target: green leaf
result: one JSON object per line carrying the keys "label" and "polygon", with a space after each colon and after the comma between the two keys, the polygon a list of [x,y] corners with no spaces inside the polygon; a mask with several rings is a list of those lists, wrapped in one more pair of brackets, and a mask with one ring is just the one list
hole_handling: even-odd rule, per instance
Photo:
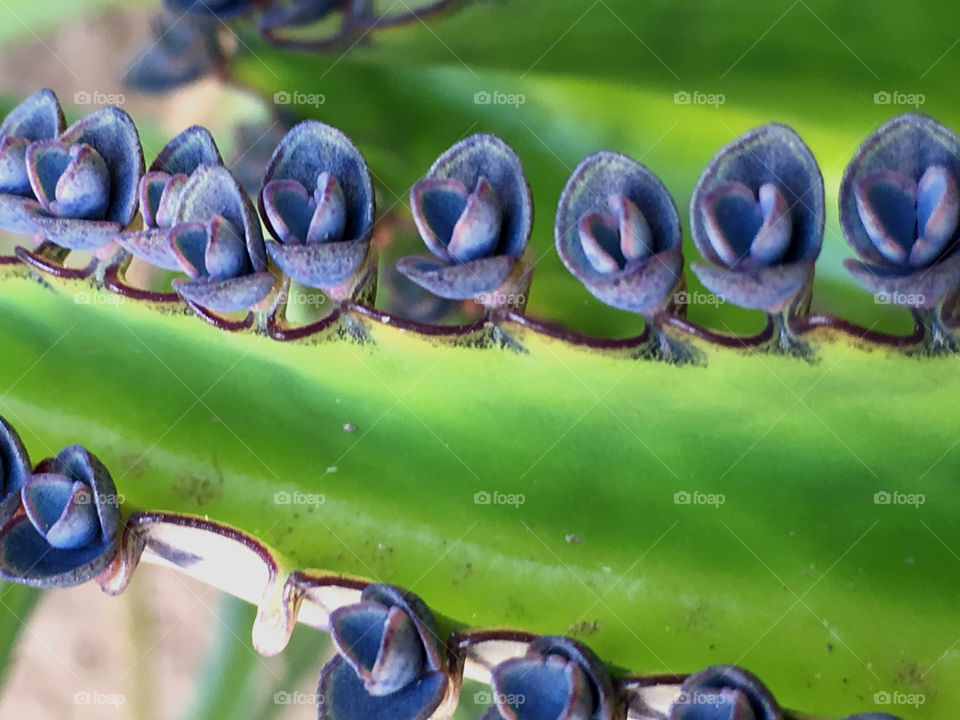
{"label": "green leaf", "polygon": [[11,665],[12,655],[16,647],[18,637],[26,626],[41,595],[38,589],[21,586],[0,580],[0,688]]}
{"label": "green leaf", "polygon": [[[480,84],[486,72],[498,72],[521,78],[560,75],[610,80],[622,85],[661,92],[671,97],[676,91],[723,93],[727,103],[745,109],[828,122],[837,128],[863,130],[869,121],[904,107],[873,104],[874,93],[881,91],[923,94],[927,109],[931,103],[956,113],[950,57],[960,10],[952,6],[937,7],[936,21],[919,21],[924,11],[892,0],[876,0],[866,14],[826,0],[781,1],[759,7],[729,0],[701,4],[665,1],[599,0],[590,4],[568,0],[529,0],[525,2],[474,2],[460,12],[399,28],[376,31],[344,55],[342,49],[315,55],[271,48],[250,33],[243,36],[249,50],[245,63],[263,75],[266,86],[274,88],[295,77],[312,77],[302,92],[322,92],[324,84],[346,66],[375,64],[391,68],[449,67],[467,71],[474,77],[461,91],[504,89]],[[583,112],[604,114],[604,108],[583,103]],[[650,115],[632,116],[640,125]]]}
{"label": "green leaf", "polygon": [[[283,553],[294,567],[319,567],[400,584],[420,594],[437,611],[478,627],[508,626],[579,636],[609,661],[638,672],[689,671],[717,661],[739,662],[759,673],[786,705],[831,714],[860,710],[877,689],[921,691],[932,700],[915,717],[934,717],[960,700],[952,678],[960,661],[943,631],[943,618],[956,615],[960,587],[955,466],[959,358],[917,360],[821,337],[818,364],[707,348],[707,368],[677,368],[590,352],[513,328],[528,354],[439,345],[379,323],[370,325],[374,345],[292,345],[217,332],[194,318],[157,315],[146,309],[53,293],[30,282],[7,281],[0,288],[0,344],[21,350],[4,358],[0,383],[12,387],[0,409],[17,426],[35,457],[81,440],[105,461],[131,506],[201,514],[249,531]],[[880,491],[923,494],[921,506],[874,503]],[[723,505],[678,504],[678,492],[723,493]],[[517,504],[476,504],[476,492],[515,494]],[[302,493],[302,504],[277,503],[280,492]]]}

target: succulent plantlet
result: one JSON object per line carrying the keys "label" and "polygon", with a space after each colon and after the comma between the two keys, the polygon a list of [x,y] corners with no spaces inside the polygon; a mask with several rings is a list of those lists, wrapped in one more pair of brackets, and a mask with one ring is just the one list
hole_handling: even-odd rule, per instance
{"label": "succulent plantlet", "polygon": [[418,597],[389,585],[369,585],[363,590],[360,603],[337,608],[330,616],[331,633],[339,654],[323,667],[318,688],[320,720],[419,720],[431,717],[448,692],[449,682],[441,640],[433,615]]}
{"label": "succulent plantlet", "polygon": [[509,309],[523,311],[532,276],[532,251],[527,250],[533,212],[530,191],[518,157],[506,143],[491,134],[477,134],[457,143],[436,160],[424,179],[413,186],[410,196],[414,217],[420,235],[432,256],[403,257],[397,264],[398,269],[411,280],[439,297],[454,300],[474,299],[489,310]]}
{"label": "succulent plantlet", "polygon": [[585,646],[566,637],[542,636],[529,643],[525,656],[511,658],[495,666],[491,672],[494,705],[482,716],[484,720],[613,720],[619,706],[609,674],[599,659]]}
{"label": "succulent plantlet", "polygon": [[[42,245],[34,252],[22,247],[16,249],[18,257],[42,271],[66,277],[82,277],[93,273],[101,260],[108,259],[116,250],[115,237],[132,222],[137,210],[137,185],[145,167],[138,131],[128,114],[116,107],[107,107],[83,117],[55,138],[34,141],[27,146],[24,157],[34,199],[23,202],[23,230],[28,230]],[[93,251],[96,259],[83,271],[68,270],[58,262],[71,250]]]}
{"label": "succulent plantlet", "polygon": [[960,347],[957,337],[943,322],[944,299],[960,282],[960,190],[960,141],[954,133],[928,117],[910,113],[891,119],[865,140],[845,170],[840,190],[840,220],[846,239],[862,260],[847,259],[845,266],[861,286],[877,295],[881,301],[910,307],[927,330],[926,346],[929,352],[956,352]]}
{"label": "succulent plantlet", "polygon": [[773,696],[761,681],[744,669],[729,665],[719,665],[710,667],[685,679],[681,686],[681,693],[671,707],[670,720],[713,720],[718,717],[727,720],[783,720],[783,713]]}
{"label": "succulent plantlet", "polygon": [[555,221],[555,241],[558,253],[566,268],[597,298],[608,305],[639,314],[645,319],[648,337],[639,354],[682,364],[696,361],[696,351],[687,343],[669,337],[661,327],[661,318],[676,301],[677,292],[682,286],[683,255],[680,221],[673,199],[659,179],[646,167],[624,155],[599,151],[585,158],[574,171],[562,192]]}
{"label": "succulent plantlet", "polygon": [[317,121],[306,121],[293,127],[279,143],[268,165],[260,195],[261,215],[273,240],[267,240],[267,252],[272,261],[290,278],[306,287],[319,289],[335,301],[358,300],[372,301],[376,293],[377,267],[376,246],[371,242],[375,213],[375,199],[371,177],[364,158],[354,144],[338,130]]}
{"label": "succulent plantlet", "polygon": [[181,270],[181,265],[173,251],[167,236],[170,228],[176,220],[178,209],[190,176],[202,165],[209,166],[222,165],[221,157],[215,142],[207,129],[194,125],[181,132],[166,145],[140,180],[138,194],[140,211],[145,229],[125,231],[118,236],[118,241],[125,250],[151,265],[168,270]]}
{"label": "succulent plantlet", "polygon": [[26,153],[30,144],[37,141],[51,140],[63,132],[65,125],[64,116],[58,100],[52,90],[41,89],[30,96],[10,112],[0,126],[0,230],[14,233],[27,234],[33,230],[29,220],[30,210],[37,201],[28,171]]}
{"label": "succulent plantlet", "polygon": [[26,450],[19,436],[4,418],[0,417],[0,527],[6,520],[2,509],[11,498],[15,499],[30,475],[32,467]]}
{"label": "succulent plantlet", "polygon": [[690,212],[692,236],[698,250],[712,265],[692,263],[693,272],[710,291],[741,307],[764,310],[774,321],[773,351],[809,357],[812,350],[791,328],[791,317],[809,294],[816,260],[822,247],[824,222],[824,190],[821,172],[809,148],[791,128],[778,124],[769,124],[747,132],[718,151],[700,177],[692,196]]}
{"label": "succulent plantlet", "polygon": [[64,448],[57,457],[41,461],[20,488],[13,508],[9,497],[0,508],[0,577],[24,584],[46,587],[64,587],[83,583],[97,576],[113,559],[117,552],[120,532],[120,516],[117,491],[110,474],[98,459],[80,445]]}
{"label": "succulent plantlet", "polygon": [[[321,51],[333,48],[350,41],[356,42],[377,29],[423,20],[431,16],[465,5],[468,0],[437,0],[418,7],[404,6],[402,12],[386,15],[376,15],[373,4],[367,0],[263,0],[259,3],[252,0],[165,0],[164,8],[179,19],[185,15],[228,21],[244,15],[252,15],[264,40],[275,46],[307,51]],[[341,16],[336,32],[315,38],[307,38],[297,35],[288,35],[284,31],[308,26],[324,19],[333,14]]]}
{"label": "succulent plantlet", "polygon": [[[198,314],[217,325],[230,327],[230,323],[210,313],[232,313],[248,310],[266,298],[274,284],[275,278],[268,270],[260,223],[252,204],[235,179],[224,166],[203,165],[193,172],[183,188],[174,223],[167,236],[173,254],[188,278],[174,278],[172,286]],[[251,312],[239,326],[248,326],[254,320]]]}
{"label": "succulent plantlet", "polygon": [[[376,30],[424,20],[430,17],[464,5],[470,0],[435,0],[425,5],[414,7],[405,4],[401,12],[390,15],[376,15],[373,4],[367,0],[272,0],[260,11],[258,21],[261,34],[264,40],[275,46],[304,51],[321,51],[337,47],[348,42],[357,42]],[[334,13],[340,14],[339,26],[334,33],[315,38],[308,38],[285,34],[282,30],[309,25]]]}
{"label": "succulent plantlet", "polygon": [[163,93],[193,82],[221,67],[226,59],[217,36],[221,21],[206,15],[191,13],[161,11],[151,19],[151,40],[149,46],[135,57],[123,76],[123,82],[128,88],[147,93]]}

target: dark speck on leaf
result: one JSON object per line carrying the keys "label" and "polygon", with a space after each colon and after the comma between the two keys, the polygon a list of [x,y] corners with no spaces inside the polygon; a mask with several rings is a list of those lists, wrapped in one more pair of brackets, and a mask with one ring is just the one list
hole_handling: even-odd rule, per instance
{"label": "dark speck on leaf", "polygon": [[589,621],[584,620],[568,627],[568,634],[573,637],[589,636],[593,635],[601,630],[603,625],[599,620]]}
{"label": "dark speck on leaf", "polygon": [[223,476],[218,472],[216,478],[203,478],[190,474],[186,474],[179,479],[174,487],[175,491],[185,499],[193,501],[198,506],[202,506],[220,498],[223,490]]}

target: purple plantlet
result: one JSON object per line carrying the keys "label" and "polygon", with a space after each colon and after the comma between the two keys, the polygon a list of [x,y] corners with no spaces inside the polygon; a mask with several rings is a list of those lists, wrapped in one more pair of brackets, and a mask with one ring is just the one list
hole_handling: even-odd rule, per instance
{"label": "purple plantlet", "polygon": [[411,189],[410,197],[417,229],[431,255],[402,258],[397,264],[398,270],[418,285],[440,297],[453,300],[477,299],[491,309],[509,305],[516,309],[524,307],[531,274],[521,263],[532,228],[532,199],[519,159],[511,148],[494,135],[473,135],[458,143],[441,155],[424,178]]}
{"label": "purple plantlet", "polygon": [[[135,57],[124,74],[123,82],[126,87],[145,93],[163,93],[194,82],[220,68],[225,61],[224,52],[220,45],[217,35],[222,22],[213,16],[193,13],[162,11],[152,18],[150,44]],[[197,8],[202,4],[193,3]]]}
{"label": "purple plantlet", "polygon": [[362,294],[372,294],[376,274],[369,271],[375,255],[371,242],[375,214],[373,185],[365,160],[351,141],[336,129],[315,121],[307,121],[297,125],[281,140],[268,166],[260,196],[261,213],[272,239],[267,241],[267,252],[275,264],[292,279],[307,287],[320,289],[337,301],[355,298]]}
{"label": "purple plantlet", "polygon": [[[137,187],[144,168],[139,136],[131,118],[117,107],[107,107],[83,117],[55,138],[34,141],[26,148],[25,159],[33,196],[22,201],[19,207],[19,229],[39,243],[35,252],[21,246],[16,248],[16,256],[42,273],[65,279],[82,279],[91,275],[118,251],[117,236],[134,218],[138,204]],[[91,251],[95,257],[85,269],[69,268],[63,263],[71,250]]]}
{"label": "purple plantlet", "polygon": [[760,309],[770,315],[775,328],[767,349],[812,360],[813,350],[792,328],[793,321],[812,285],[814,266],[822,245],[824,221],[824,193],[822,175],[811,152],[795,132],[785,125],[769,124],[747,132],[718,151],[700,177],[690,203],[691,232],[697,249],[711,264],[693,263],[691,268],[706,288],[725,300],[745,308]]}
{"label": "purple plantlet", "polygon": [[660,181],[646,168],[626,156],[608,152],[599,152],[585,158],[573,172],[560,198],[555,225],[556,248],[565,266],[599,300],[614,307],[634,312],[651,319],[666,307],[671,293],[680,280],[683,264],[679,218],[673,200]]}
{"label": "purple plantlet", "polygon": [[574,171],[562,192],[555,222],[555,242],[558,253],[566,268],[599,300],[613,307],[639,314],[645,319],[645,337],[636,355],[681,364],[701,361],[699,355],[690,344],[672,338],[662,329],[663,319],[681,286],[683,262],[680,223],[675,204],[660,180],[647,168],[626,156],[609,152],[597,152],[585,158]]}
{"label": "purple plantlet", "polygon": [[7,422],[4,418],[0,417],[0,527],[7,521],[2,508],[6,505],[8,500],[17,497],[20,490],[27,481],[30,475],[32,466],[27,452],[18,434]]}
{"label": "purple plantlet", "polygon": [[120,231],[130,224],[136,212],[138,183],[143,170],[143,160],[138,133],[129,115],[114,107],[108,107],[86,116],[70,127],[55,141],[37,141],[27,148],[26,158],[32,186],[38,202],[30,208],[30,219],[34,233],[64,248],[75,250],[97,250],[112,241]]}
{"label": "purple plantlet", "polygon": [[606,669],[593,652],[575,640],[558,636],[541,636],[529,643],[525,656],[506,660],[491,669],[491,682],[495,704],[482,716],[483,720],[611,720],[618,716],[619,702],[616,697],[612,681]]}
{"label": "purple plantlet", "polygon": [[[310,52],[319,52],[340,47],[352,41],[356,43],[369,35],[375,30],[418,22],[423,22],[431,17],[465,6],[470,0],[435,0],[430,3],[413,7],[405,7],[398,13],[387,15],[379,15],[374,12],[375,5],[367,0],[292,0],[277,7],[269,7],[260,14],[260,31],[265,41],[277,47]],[[316,38],[305,38],[299,35],[288,35],[277,31],[308,25],[325,18],[334,13],[340,13],[339,25],[335,31]]]}
{"label": "purple plantlet", "polygon": [[491,677],[496,707],[485,715],[492,720],[498,717],[508,720],[589,720],[592,715],[593,703],[587,677],[577,664],[558,655],[534,658],[518,658],[507,661],[496,667]]}
{"label": "purple plantlet", "polygon": [[276,280],[268,270],[259,221],[247,197],[229,171],[221,165],[201,165],[191,175],[182,193],[174,225],[167,235],[171,253],[188,278],[175,278],[172,282],[175,291],[191,304],[215,313],[229,313],[249,310],[267,297]]}
{"label": "purple plantlet", "polygon": [[770,692],[760,680],[744,669],[730,665],[716,665],[690,676],[681,684],[681,694],[671,707],[669,720],[772,720],[784,720],[783,712]]}
{"label": "purple plantlet", "polygon": [[431,612],[416,596],[388,585],[369,585],[364,589],[359,603],[338,608],[330,616],[331,633],[339,654],[321,670],[318,693],[324,699],[319,708],[319,720],[425,720],[432,715],[448,692],[450,682],[436,624]]}
{"label": "purple plantlet", "polygon": [[720,150],[702,174],[691,200],[691,225],[693,238],[698,250],[716,267],[695,263],[692,269],[709,290],[742,307],[762,309],[772,314],[780,313],[812,279],[813,266],[822,244],[824,216],[824,194],[821,174],[809,149],[791,129],[783,125],[771,124],[747,132]]}
{"label": "purple plantlet", "polygon": [[957,188],[960,175],[960,141],[951,131],[926,116],[908,113],[891,119],[864,141],[845,170],[840,189],[840,220],[845,237],[860,259],[847,259],[844,264],[857,282],[886,302],[910,307],[925,330],[924,352],[933,353],[960,351],[960,341],[944,321],[944,300],[960,283],[960,193]]}
{"label": "purple plantlet", "polygon": [[110,474],[97,458],[78,444],[66,448],[55,458],[42,461],[20,487],[17,494],[0,504],[2,519],[0,526],[0,577],[25,584],[46,587],[61,587],[79,584],[95,577],[113,560],[118,548],[120,529],[119,496]]}
{"label": "purple plantlet", "polygon": [[171,253],[167,233],[176,220],[178,209],[191,174],[202,165],[222,165],[219,151],[209,131],[199,126],[191,126],[177,135],[163,148],[140,181],[138,187],[138,200],[144,228],[140,230],[129,230],[120,234],[117,240],[124,249],[153,266],[167,270],[176,271],[181,269],[180,265]]}
{"label": "purple plantlet", "polygon": [[411,683],[422,672],[424,657],[423,649],[412,620],[402,609],[368,602],[341,609],[331,617],[331,629],[336,644],[344,657],[363,682],[365,690],[372,696],[382,696],[394,693]]}

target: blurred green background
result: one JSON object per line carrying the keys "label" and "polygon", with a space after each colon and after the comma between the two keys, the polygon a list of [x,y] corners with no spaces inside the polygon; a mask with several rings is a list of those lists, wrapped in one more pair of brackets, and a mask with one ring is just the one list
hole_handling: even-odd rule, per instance
{"label": "blurred green background", "polygon": [[[229,78],[209,78],[163,97],[144,97],[118,84],[126,67],[150,41],[147,24],[156,3],[146,0],[0,0],[0,99],[7,109],[41,85],[58,91],[71,121],[92,108],[70,102],[89,93],[118,96],[141,128],[148,163],[169,136],[197,121],[212,128],[227,158],[256,159],[257,149],[247,144],[276,128],[278,110],[321,119],[340,128],[358,143],[376,176],[379,210],[407,216],[407,191],[443,149],[471,132],[494,132],[509,142],[522,158],[534,193],[536,216],[533,240],[538,259],[528,312],[585,332],[614,336],[638,332],[640,320],[597,303],[563,268],[553,249],[552,218],[562,186],[582,156],[599,149],[618,150],[639,159],[660,176],[675,198],[686,227],[690,194],[700,172],[718,148],[749,128],[772,120],[791,124],[810,145],[824,172],[827,194],[827,230],[814,293],[814,307],[895,332],[910,328],[906,311],[877,304],[849,281],[840,262],[851,255],[837,227],[836,192],[845,165],[860,142],[888,117],[917,109],[952,127],[960,126],[960,96],[955,88],[960,59],[960,7],[937,2],[790,0],[766,2],[646,0],[479,0],[453,16],[376,33],[345,51],[308,55],[269,48],[243,23],[220,30],[235,51]],[[304,630],[281,659],[262,660],[249,648],[250,607],[187,583],[179,590],[154,571],[139,578],[121,601],[97,601],[94,588],[49,593],[32,622],[36,592],[0,584],[0,669],[11,668],[0,698],[0,717],[232,717],[309,717],[275,699],[275,692],[309,693],[327,644],[319,635]],[[746,333],[761,326],[759,314],[707,303],[690,307],[693,320]],[[102,683],[125,698],[109,707],[77,704],[75,692],[92,692],[90,677],[108,677],[119,666],[122,676]],[[420,242],[409,233],[396,238],[387,257],[414,252]],[[82,633],[66,621],[80,606],[95,618]],[[166,624],[190,628],[177,643],[166,643]],[[232,130],[238,122],[254,122],[260,129],[238,140]],[[120,638],[91,651],[91,630]],[[698,255],[685,237],[688,262]]]}

